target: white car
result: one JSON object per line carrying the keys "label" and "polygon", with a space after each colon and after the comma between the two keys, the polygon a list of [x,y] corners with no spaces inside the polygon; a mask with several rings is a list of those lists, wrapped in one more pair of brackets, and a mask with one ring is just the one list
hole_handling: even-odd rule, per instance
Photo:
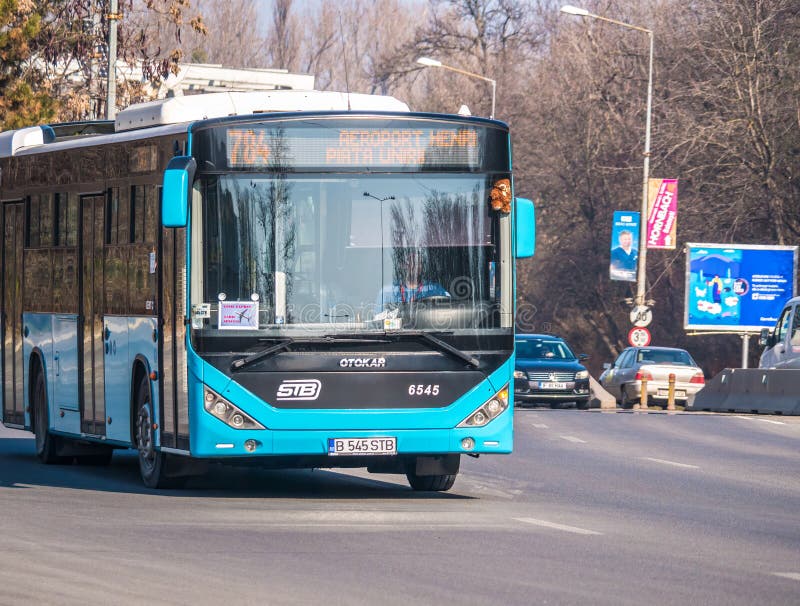
{"label": "white car", "polygon": [[791,299],[785,304],[776,324],[772,330],[766,328],[762,330],[759,342],[765,348],[760,359],[759,368],[800,369],[800,296]]}
{"label": "white car", "polygon": [[692,395],[704,387],[705,380],[703,372],[687,351],[672,347],[629,347],[620,354],[613,364],[604,364],[605,371],[599,377],[600,384],[615,397],[624,409],[640,402],[642,391],[642,380],[646,379],[648,400],[664,403],[668,400],[669,375],[675,375],[674,396],[676,402],[683,403]]}

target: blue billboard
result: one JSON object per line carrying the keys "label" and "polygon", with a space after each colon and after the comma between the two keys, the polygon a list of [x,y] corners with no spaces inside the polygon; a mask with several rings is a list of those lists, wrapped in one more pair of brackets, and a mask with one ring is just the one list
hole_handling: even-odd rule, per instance
{"label": "blue billboard", "polygon": [[795,295],[798,246],[777,246],[702,244],[688,243],[687,250],[686,289],[684,327],[688,329],[702,329],[737,332],[756,332],[765,327],[773,327],[785,301]]}
{"label": "blue billboard", "polygon": [[640,221],[640,212],[616,211],[614,213],[611,237],[610,266],[610,279],[622,281],[637,281],[638,252]]}

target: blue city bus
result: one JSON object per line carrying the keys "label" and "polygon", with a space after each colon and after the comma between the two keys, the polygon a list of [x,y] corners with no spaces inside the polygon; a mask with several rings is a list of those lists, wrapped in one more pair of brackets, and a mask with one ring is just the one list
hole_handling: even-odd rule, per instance
{"label": "blue city bus", "polygon": [[534,210],[531,201],[513,198],[509,130],[504,123],[475,117],[414,113],[392,97],[316,92],[279,91],[188,96],[137,105],[120,112],[116,120],[36,126],[0,134],[0,196],[4,234],[2,257],[2,419],[5,426],[33,431],[37,456],[45,463],[108,464],[114,449],[137,448],[142,479],[147,487],[171,486],[215,463],[253,463],[272,468],[365,468],[371,472],[405,474],[414,489],[442,491],[452,487],[463,455],[511,453],[513,433],[514,259],[534,254]]}

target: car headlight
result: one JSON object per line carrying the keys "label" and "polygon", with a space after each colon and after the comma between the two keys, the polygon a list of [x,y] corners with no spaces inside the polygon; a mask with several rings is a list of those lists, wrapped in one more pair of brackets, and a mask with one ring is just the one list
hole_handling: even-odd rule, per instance
{"label": "car headlight", "polygon": [[515,379],[523,379],[527,378],[525,372],[524,372],[520,370],[515,370],[513,375]]}
{"label": "car headlight", "polygon": [[458,427],[480,427],[485,425],[498,416],[508,408],[508,384],[478,408],[464,420],[456,426]]}
{"label": "car headlight", "polygon": [[206,411],[223,422],[227,425],[235,429],[264,429],[266,428],[251,417],[218,394],[207,387],[204,387],[204,406]]}
{"label": "car headlight", "polygon": [[588,379],[589,375],[588,370],[581,370],[576,373],[575,378],[576,379]]}

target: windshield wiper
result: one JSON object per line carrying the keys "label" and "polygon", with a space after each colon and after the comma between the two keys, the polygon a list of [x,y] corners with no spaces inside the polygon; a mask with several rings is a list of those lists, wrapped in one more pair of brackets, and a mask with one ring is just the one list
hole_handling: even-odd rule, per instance
{"label": "windshield wiper", "polygon": [[388,342],[384,334],[380,333],[374,335],[369,333],[362,334],[350,335],[326,335],[319,337],[297,338],[287,337],[281,340],[277,339],[269,338],[262,340],[274,341],[279,340],[279,342],[262,350],[236,360],[231,365],[230,372],[235,372],[261,361],[297,343],[361,343]]}
{"label": "windshield wiper", "polygon": [[415,331],[406,330],[394,332],[376,332],[354,333],[335,335],[329,337],[340,340],[363,341],[371,341],[376,342],[392,340],[398,341],[408,338],[424,341],[440,351],[447,353],[477,368],[480,364],[476,358],[462,351],[430,333],[423,331]]}
{"label": "windshield wiper", "polygon": [[398,341],[408,338],[424,341],[438,350],[459,359],[476,368],[480,367],[480,362],[474,357],[462,351],[430,333],[423,331],[404,331],[396,332],[353,333],[325,335],[321,337],[314,337],[299,339],[288,337],[262,350],[236,360],[231,365],[230,372],[235,372],[252,365],[286,349],[297,343],[368,343]]}
{"label": "windshield wiper", "polygon": [[232,363],[230,368],[231,372],[235,372],[271,356],[285,349],[295,342],[290,336],[279,342],[258,352],[238,359]]}
{"label": "windshield wiper", "polygon": [[[480,364],[476,358],[460,350],[430,333],[423,331],[406,331],[397,333],[398,337],[410,337],[423,340],[432,345],[439,350],[464,361],[473,367],[478,368]],[[394,333],[387,333],[388,337]]]}

